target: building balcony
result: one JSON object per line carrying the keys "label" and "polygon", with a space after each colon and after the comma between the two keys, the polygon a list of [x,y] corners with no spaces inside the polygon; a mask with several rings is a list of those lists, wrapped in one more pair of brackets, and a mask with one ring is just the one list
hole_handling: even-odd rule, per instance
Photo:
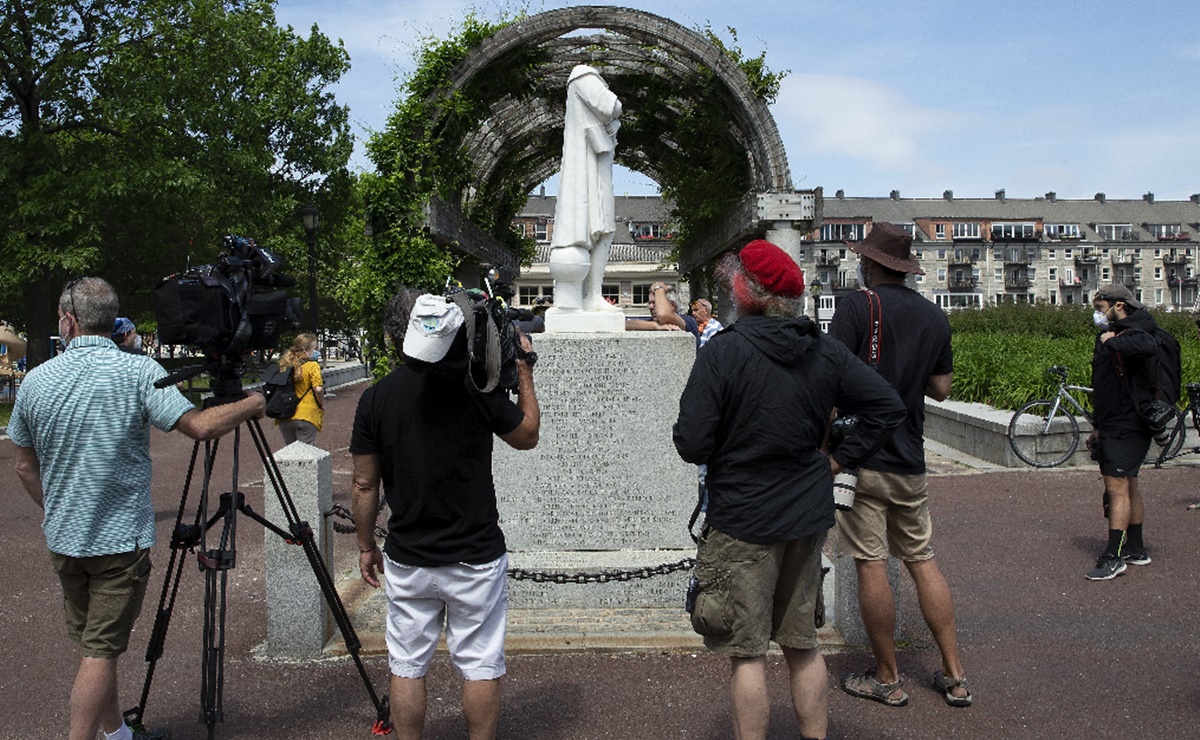
{"label": "building balcony", "polygon": [[1030,279],[1027,276],[1015,277],[1010,276],[1005,278],[1005,289],[1012,289],[1019,288],[1024,289],[1029,287],[1031,283]]}
{"label": "building balcony", "polygon": [[1114,266],[1132,266],[1135,262],[1135,257],[1131,254],[1113,254],[1111,257],[1111,264]]}
{"label": "building balcony", "polygon": [[1173,287],[1184,286],[1188,287],[1197,285],[1198,282],[1200,282],[1200,278],[1194,277],[1174,277],[1168,278],[1168,284]]}
{"label": "building balcony", "polygon": [[1088,252],[1084,253],[1076,254],[1075,259],[1076,264],[1097,264],[1099,261],[1099,255],[1093,252]]}
{"label": "building balcony", "polygon": [[1173,242],[1182,241],[1189,242],[1193,239],[1187,233],[1179,232],[1180,233],[1168,234],[1161,234],[1156,237],[1159,242]]}
{"label": "building balcony", "polygon": [[817,267],[837,267],[840,263],[840,256],[828,254],[820,253],[815,257],[815,263]]}
{"label": "building balcony", "polygon": [[1140,232],[1133,230],[1115,233],[1101,234],[1103,241],[1108,242],[1136,242],[1141,240]]}
{"label": "building balcony", "polygon": [[1188,263],[1189,259],[1185,254],[1172,252],[1163,255],[1163,263],[1166,265],[1184,265]]}
{"label": "building balcony", "polygon": [[953,253],[948,256],[948,264],[950,267],[963,266],[973,266],[976,262],[975,258],[969,256],[964,254],[955,254]]}
{"label": "building balcony", "polygon": [[1003,259],[1003,265],[1028,265],[1030,261],[1026,254],[1014,255],[1010,254],[1006,254]]}
{"label": "building balcony", "polygon": [[1083,240],[1083,234],[1061,234],[1059,235],[1054,235],[1049,237],[1049,241],[1054,242],[1078,242]]}
{"label": "building balcony", "polygon": [[853,291],[861,289],[858,279],[853,277],[847,277],[843,279],[835,279],[826,284],[826,288],[836,291]]}
{"label": "building balcony", "polygon": [[1034,231],[1030,233],[1004,235],[996,233],[990,234],[990,240],[994,243],[1035,243],[1041,241],[1041,232]]}
{"label": "building balcony", "polygon": [[1061,278],[1059,281],[1060,288],[1067,289],[1081,289],[1083,286],[1083,282],[1078,278]]}
{"label": "building balcony", "polygon": [[947,283],[948,289],[953,291],[972,290],[977,286],[978,282],[974,276],[967,277],[951,277],[947,278]]}

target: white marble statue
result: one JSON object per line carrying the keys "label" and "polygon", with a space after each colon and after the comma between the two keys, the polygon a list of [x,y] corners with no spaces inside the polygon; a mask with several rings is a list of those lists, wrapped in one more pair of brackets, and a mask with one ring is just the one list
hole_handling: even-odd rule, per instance
{"label": "white marble statue", "polygon": [[552,332],[555,315],[597,312],[620,313],[620,309],[604,300],[601,287],[615,228],[612,172],[621,104],[595,69],[579,64],[572,71],[568,82],[562,159],[549,266],[550,274],[554,281],[554,307],[547,312],[547,330]]}

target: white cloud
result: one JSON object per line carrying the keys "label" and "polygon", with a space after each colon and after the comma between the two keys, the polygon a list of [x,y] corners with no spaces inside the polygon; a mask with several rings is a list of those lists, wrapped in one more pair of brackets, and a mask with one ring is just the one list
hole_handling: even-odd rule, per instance
{"label": "white cloud", "polygon": [[861,160],[878,169],[896,171],[918,166],[932,155],[924,149],[922,142],[942,131],[960,126],[967,118],[961,113],[925,107],[909,99],[901,93],[877,82],[848,76],[801,74],[793,74],[784,79],[780,94],[773,111],[780,129],[791,131],[789,151],[842,155]]}

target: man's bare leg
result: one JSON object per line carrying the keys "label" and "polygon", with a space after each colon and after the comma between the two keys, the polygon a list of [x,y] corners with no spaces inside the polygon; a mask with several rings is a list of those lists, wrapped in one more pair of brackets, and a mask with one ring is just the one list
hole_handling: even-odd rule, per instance
{"label": "man's bare leg", "polygon": [[[905,563],[915,583],[922,615],[941,652],[943,674],[949,678],[965,678],[959,657],[957,642],[955,612],[951,592],[935,561],[929,560],[909,561]],[[967,689],[960,686],[951,690],[952,695],[961,698],[967,695]]]}
{"label": "man's bare leg", "polygon": [[467,680],[463,681],[462,700],[463,713],[467,724],[469,740],[492,740],[496,737],[501,704],[501,688],[499,678],[488,680]]}
{"label": "man's bare leg", "polygon": [[420,740],[423,731],[426,708],[426,685],[425,678],[403,678],[392,674],[390,686],[390,702],[392,723],[397,740]]}
{"label": "man's bare leg", "polygon": [[117,675],[118,659],[81,657],[80,663],[70,696],[70,740],[94,740],[99,729],[109,733],[115,732],[123,724],[117,698],[118,680]]}
{"label": "man's bare leg", "polygon": [[828,708],[828,681],[825,663],[819,649],[798,649],[786,647],[782,648],[789,670],[789,679],[793,705],[801,735],[808,738],[825,738],[827,730]]}
{"label": "man's bare leg", "polygon": [[764,740],[767,735],[770,711],[766,682],[766,656],[731,658],[730,690],[734,731],[736,740]]}
{"label": "man's bare leg", "polygon": [[896,615],[893,593],[888,581],[886,560],[865,560],[855,559],[858,582],[858,594],[861,617],[876,661],[875,678],[881,683],[888,684],[896,682],[899,678],[895,654],[894,636]]}

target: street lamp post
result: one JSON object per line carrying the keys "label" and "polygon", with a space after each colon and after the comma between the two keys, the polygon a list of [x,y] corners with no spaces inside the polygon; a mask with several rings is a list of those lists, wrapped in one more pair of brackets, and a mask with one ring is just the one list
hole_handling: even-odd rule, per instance
{"label": "street lamp post", "polygon": [[307,256],[308,264],[308,311],[310,328],[313,334],[317,334],[318,330],[317,296],[316,289],[316,234],[319,221],[319,211],[311,202],[301,210],[302,223],[307,236],[308,252]]}

